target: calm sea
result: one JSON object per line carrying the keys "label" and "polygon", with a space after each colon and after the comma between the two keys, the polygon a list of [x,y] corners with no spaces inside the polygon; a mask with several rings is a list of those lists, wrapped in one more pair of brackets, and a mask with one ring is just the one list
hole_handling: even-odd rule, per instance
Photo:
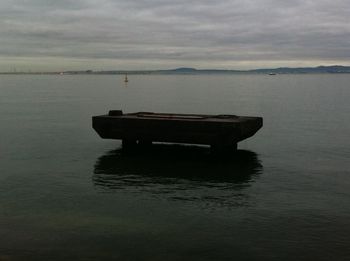
{"label": "calm sea", "polygon": [[[39,76],[0,76],[0,260],[256,260],[350,260],[350,75],[179,75],[175,76],[131,75],[126,86],[122,76]],[[121,109],[125,112],[145,111],[218,114],[232,114],[264,117],[264,126],[254,137],[238,144],[239,152],[225,159],[213,159],[206,148],[190,146],[156,145],[147,152],[125,155],[120,150],[121,142],[100,139],[91,126],[91,116],[104,114],[111,109]]]}

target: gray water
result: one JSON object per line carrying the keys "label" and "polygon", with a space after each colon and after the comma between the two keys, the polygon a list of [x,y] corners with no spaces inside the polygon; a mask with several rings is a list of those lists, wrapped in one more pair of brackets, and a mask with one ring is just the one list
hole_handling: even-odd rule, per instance
{"label": "gray water", "polygon": [[[350,86],[350,75],[197,75],[160,76],[150,75],[130,76],[126,86],[122,76],[50,76],[36,75],[11,76],[1,75],[0,83],[0,260],[250,260],[350,260]],[[239,143],[239,152],[224,159],[213,159],[205,147],[165,145],[157,144],[147,152],[125,155],[120,149],[122,144],[118,141],[100,139],[91,127],[91,116],[104,114],[111,109],[121,109],[125,112],[145,111],[218,114],[232,114],[264,117],[264,126],[254,137]]]}

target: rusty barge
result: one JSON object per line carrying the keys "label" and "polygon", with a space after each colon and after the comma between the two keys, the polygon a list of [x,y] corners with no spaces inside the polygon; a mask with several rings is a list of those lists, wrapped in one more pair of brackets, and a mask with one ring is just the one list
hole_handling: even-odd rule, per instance
{"label": "rusty barge", "polygon": [[129,147],[137,144],[142,145],[148,145],[154,142],[177,143],[209,145],[214,151],[231,150],[237,148],[237,143],[254,135],[263,125],[263,121],[262,117],[253,117],[230,115],[212,115],[160,113],[146,112],[127,113],[125,114],[120,110],[111,110],[107,115],[93,116],[92,121],[93,128],[99,135],[102,139],[118,139],[122,140],[123,147]]}

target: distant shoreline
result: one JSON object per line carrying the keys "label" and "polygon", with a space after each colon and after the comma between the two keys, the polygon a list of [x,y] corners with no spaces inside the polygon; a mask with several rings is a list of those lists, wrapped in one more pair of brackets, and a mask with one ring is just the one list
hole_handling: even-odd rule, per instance
{"label": "distant shoreline", "polygon": [[268,74],[272,75],[283,74],[339,74],[350,73],[350,66],[333,65],[335,66],[302,67],[293,68],[285,67],[266,69],[240,70],[232,70],[210,69],[181,68],[163,70],[114,70],[98,71],[88,70],[66,71],[38,72],[0,72],[0,75],[122,75],[126,74],[137,75],[184,75],[217,74]]}

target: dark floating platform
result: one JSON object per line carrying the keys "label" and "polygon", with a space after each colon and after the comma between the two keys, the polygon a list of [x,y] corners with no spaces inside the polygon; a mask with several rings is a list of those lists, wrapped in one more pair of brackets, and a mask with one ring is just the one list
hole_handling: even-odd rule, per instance
{"label": "dark floating platform", "polygon": [[260,117],[251,117],[231,115],[210,115],[188,114],[155,113],[151,112],[140,112],[123,114],[122,110],[110,110],[108,115],[94,116],[92,118],[93,127],[100,137],[106,139],[121,139],[125,149],[137,145],[149,145],[153,142],[158,142],[179,143],[209,145],[215,151],[222,151],[236,149],[237,143],[254,135],[263,126],[263,119]]}

